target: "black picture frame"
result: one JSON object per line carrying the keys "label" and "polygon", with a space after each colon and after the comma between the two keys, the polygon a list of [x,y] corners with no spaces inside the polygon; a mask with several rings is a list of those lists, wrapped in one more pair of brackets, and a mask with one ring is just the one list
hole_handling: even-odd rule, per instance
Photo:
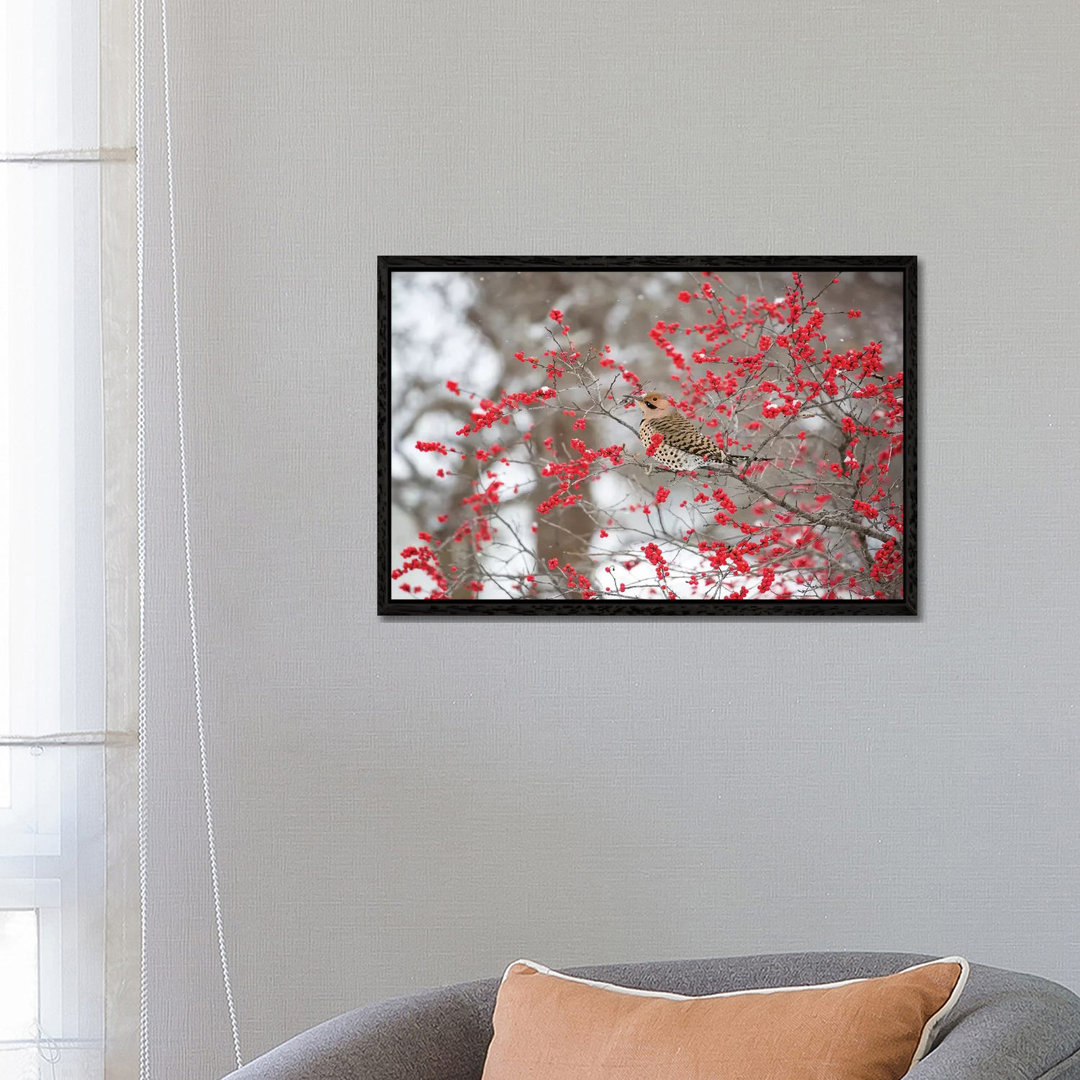
{"label": "black picture frame", "polygon": [[[585,617],[913,617],[918,615],[917,560],[918,492],[917,483],[917,256],[639,256],[617,257],[573,256],[379,256],[377,266],[377,575],[377,612],[379,616],[418,617],[580,616]],[[733,602],[722,599],[613,598],[421,599],[395,595],[394,562],[401,557],[391,539],[393,489],[391,424],[393,365],[393,335],[391,302],[394,274],[421,271],[459,271],[473,274],[509,272],[555,271],[603,271],[710,272],[715,274],[762,272],[901,274],[903,401],[903,457],[902,464],[903,530],[896,543],[902,559],[902,595],[884,598],[830,598],[744,599]]]}

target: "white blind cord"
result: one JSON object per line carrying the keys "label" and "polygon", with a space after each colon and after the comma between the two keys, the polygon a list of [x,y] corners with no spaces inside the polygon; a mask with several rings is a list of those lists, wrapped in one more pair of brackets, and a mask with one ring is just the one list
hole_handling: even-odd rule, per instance
{"label": "white blind cord", "polygon": [[198,635],[193,583],[192,552],[190,538],[180,318],[171,118],[167,0],[161,0],[161,25],[163,64],[164,108],[172,294],[177,407],[177,421],[185,565],[193,672],[193,682],[207,837],[207,846],[211,878],[215,921],[223,982],[237,1067],[243,1066],[234,1001],[230,978],[220,895],[210,782],[208,769],[199,659]]}
{"label": "white blind cord", "polygon": [[[136,136],[136,234],[138,289],[138,408],[137,435],[139,568],[139,793],[138,798],[141,937],[140,996],[140,1080],[150,1079],[147,952],[146,937],[148,902],[147,876],[146,719],[145,538],[146,531],[144,286],[145,152],[144,121],[145,105],[145,0],[135,0]],[[173,157],[172,148],[167,1],[161,0],[161,36],[163,59],[164,111],[177,409],[177,422],[186,582],[191,643],[194,697],[214,913],[221,968],[237,1068],[243,1065],[235,1007],[229,971],[220,893],[202,697],[189,518],[177,253]]]}
{"label": "white blind cord", "polygon": [[144,0],[135,0],[135,84],[137,317],[137,524],[138,546],[138,711],[137,780],[138,859],[140,924],[139,1080],[150,1080],[151,1070],[149,1043],[149,989],[147,947],[148,901],[147,712],[147,659],[145,618],[146,550],[146,490],[144,271],[144,230],[145,208],[144,170],[145,146],[144,127],[145,71],[144,67],[145,11]]}

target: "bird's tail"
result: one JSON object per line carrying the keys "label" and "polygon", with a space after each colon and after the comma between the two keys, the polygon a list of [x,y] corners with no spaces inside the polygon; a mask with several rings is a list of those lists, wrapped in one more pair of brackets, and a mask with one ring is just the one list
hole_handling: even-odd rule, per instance
{"label": "bird's tail", "polygon": [[742,463],[743,465],[755,463],[772,463],[781,460],[780,458],[764,457],[759,457],[751,455],[737,454],[732,454],[721,451],[723,457],[716,459],[722,464]]}

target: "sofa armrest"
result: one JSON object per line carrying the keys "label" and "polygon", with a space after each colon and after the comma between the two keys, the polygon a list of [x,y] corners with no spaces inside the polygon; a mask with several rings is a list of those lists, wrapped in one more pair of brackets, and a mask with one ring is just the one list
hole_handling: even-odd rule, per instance
{"label": "sofa armrest", "polygon": [[907,1074],[909,1080],[1080,1080],[1080,1000],[1061,985],[1037,977],[973,964],[967,986],[936,1039],[934,1049]]}
{"label": "sofa armrest", "polygon": [[300,1034],[229,1075],[225,1080],[480,1080],[487,1050],[492,1036],[491,1015],[497,981],[488,980],[432,990],[409,997],[390,1000],[351,1011]]}

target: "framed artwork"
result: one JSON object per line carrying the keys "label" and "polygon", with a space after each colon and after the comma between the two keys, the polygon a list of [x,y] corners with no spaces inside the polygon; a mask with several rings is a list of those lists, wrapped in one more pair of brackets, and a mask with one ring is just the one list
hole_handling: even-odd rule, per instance
{"label": "framed artwork", "polygon": [[378,263],[378,613],[395,616],[688,616],[916,616],[916,257],[382,257]]}

